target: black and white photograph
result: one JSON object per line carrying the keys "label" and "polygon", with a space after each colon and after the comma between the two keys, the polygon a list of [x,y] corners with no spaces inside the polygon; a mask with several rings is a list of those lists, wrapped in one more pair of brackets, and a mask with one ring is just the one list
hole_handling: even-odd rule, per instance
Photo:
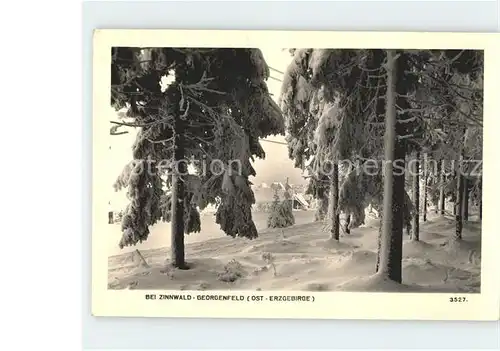
{"label": "black and white photograph", "polygon": [[108,264],[98,268],[107,274],[107,290],[168,291],[279,293],[319,296],[333,292],[446,294],[446,301],[482,293],[483,125],[485,50],[442,46],[414,49],[393,47],[366,48],[286,47],[278,41],[259,46],[196,46],[186,41],[186,46],[121,45],[122,40],[105,52],[108,89],[105,112],[106,145],[99,196],[106,198],[107,209],[98,234]]}

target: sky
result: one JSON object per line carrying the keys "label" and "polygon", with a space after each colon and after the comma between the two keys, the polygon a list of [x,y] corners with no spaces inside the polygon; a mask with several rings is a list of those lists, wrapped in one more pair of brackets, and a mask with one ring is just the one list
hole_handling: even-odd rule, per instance
{"label": "sky", "polygon": [[[294,168],[293,161],[288,158],[288,150],[286,145],[271,143],[262,141],[261,144],[267,154],[264,160],[257,159],[254,164],[257,176],[250,180],[255,184],[259,184],[263,182],[269,183],[273,181],[285,181],[285,177],[289,177],[289,182],[293,184],[306,183],[301,174],[301,170]],[[268,65],[268,66],[284,73],[292,59],[288,51],[280,48],[272,47],[274,48],[260,48]],[[271,78],[267,82],[269,91],[272,95],[273,99],[277,102],[280,94],[282,82]],[[265,139],[284,142],[284,136],[271,136]],[[271,76],[282,80],[283,75],[272,70],[269,71]]]}
{"label": "sky", "polygon": [[[250,181],[256,185],[263,182],[268,183],[276,181],[285,181],[287,176],[291,184],[305,184],[305,180],[301,177],[302,171],[293,167],[293,161],[288,158],[288,151],[286,145],[272,143],[262,140],[261,144],[266,154],[265,160],[257,159],[254,163],[254,167],[258,176],[250,178]],[[111,143],[109,153],[109,161],[105,173],[109,176],[110,192],[110,207],[120,207],[127,203],[125,190],[115,193],[112,187],[113,184],[123,168],[131,159],[131,148],[135,138],[135,134],[132,130],[131,133],[111,137]],[[271,67],[284,73],[291,60],[288,50],[284,50],[274,47],[272,48],[260,48],[269,67]],[[280,81],[270,78],[267,82],[268,87],[273,99],[277,102],[280,94],[283,75],[270,69],[271,76],[280,80]],[[269,136],[266,140],[285,142],[284,136]],[[116,112],[109,106],[109,120],[117,120]]]}

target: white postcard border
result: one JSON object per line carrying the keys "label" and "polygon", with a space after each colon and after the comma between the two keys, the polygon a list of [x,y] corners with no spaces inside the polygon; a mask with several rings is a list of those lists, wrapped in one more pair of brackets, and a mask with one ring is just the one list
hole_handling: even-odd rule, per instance
{"label": "white postcard border", "polygon": [[[499,67],[500,57],[499,34],[485,33],[375,32],[303,31],[181,30],[134,30],[104,29],[94,31],[93,64],[93,107],[92,274],[92,315],[97,316],[226,318],[351,319],[420,320],[498,320],[500,312],[500,237],[495,217],[495,199],[500,198],[500,188],[495,183],[499,163],[495,160],[496,140],[495,130],[500,130],[498,115],[500,111],[500,72]],[[107,186],[105,174],[109,132],[108,121],[102,117],[109,106],[110,94],[111,46],[228,47],[276,47],[277,43],[282,47],[346,48],[469,49],[485,49],[483,185],[485,189],[483,201],[481,286],[481,294],[421,293],[391,293],[240,291],[177,291],[111,290],[107,289],[107,276],[108,254],[106,248],[107,199],[102,195],[108,192],[99,190]],[[312,301],[305,302],[261,301],[251,301],[252,296],[309,296]],[[243,296],[243,301],[214,301],[198,300],[196,296],[221,295]],[[192,296],[192,300],[147,300],[145,294]],[[450,302],[450,297],[466,297],[467,302]]]}

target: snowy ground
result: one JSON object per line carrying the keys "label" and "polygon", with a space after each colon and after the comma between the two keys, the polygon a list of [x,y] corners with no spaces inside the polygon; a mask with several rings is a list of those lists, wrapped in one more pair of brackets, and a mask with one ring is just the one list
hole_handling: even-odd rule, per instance
{"label": "snowy ground", "polygon": [[[135,251],[109,257],[108,287],[112,289],[149,289],[194,290],[229,289],[258,290],[331,291],[337,290],[352,291],[465,292],[480,292],[481,234],[480,224],[474,215],[465,225],[462,242],[448,242],[456,226],[451,218],[436,217],[430,214],[427,222],[421,222],[420,242],[412,242],[404,234],[403,267],[403,285],[380,281],[374,274],[376,260],[378,221],[370,218],[365,226],[352,230],[351,234],[341,237],[340,243],[330,242],[328,232],[322,231],[323,223],[304,223],[313,220],[312,212],[296,212],[298,224],[284,230],[284,238],[279,230],[260,229],[259,239],[252,240],[223,237],[186,244],[186,260],[192,269],[184,271],[168,268],[168,259],[170,252],[168,247],[140,251],[150,266],[143,267]],[[256,223],[259,229],[264,227],[263,223]],[[274,262],[265,259],[266,254]],[[262,214],[257,220],[264,221]]]}

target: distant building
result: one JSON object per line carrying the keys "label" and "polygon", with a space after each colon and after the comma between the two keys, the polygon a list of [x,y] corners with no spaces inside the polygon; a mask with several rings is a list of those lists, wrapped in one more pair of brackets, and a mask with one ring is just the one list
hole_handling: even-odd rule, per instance
{"label": "distant building", "polygon": [[[264,210],[270,207],[274,200],[274,194],[276,190],[281,201],[285,200],[284,196],[286,188],[286,184],[279,182],[275,182],[269,185],[265,184],[265,186],[255,186],[253,189],[256,201],[255,206],[257,209]],[[294,209],[306,210],[310,208],[310,204],[303,192],[297,192],[298,189],[292,185],[290,185],[290,193],[291,193],[293,202],[292,205]]]}

